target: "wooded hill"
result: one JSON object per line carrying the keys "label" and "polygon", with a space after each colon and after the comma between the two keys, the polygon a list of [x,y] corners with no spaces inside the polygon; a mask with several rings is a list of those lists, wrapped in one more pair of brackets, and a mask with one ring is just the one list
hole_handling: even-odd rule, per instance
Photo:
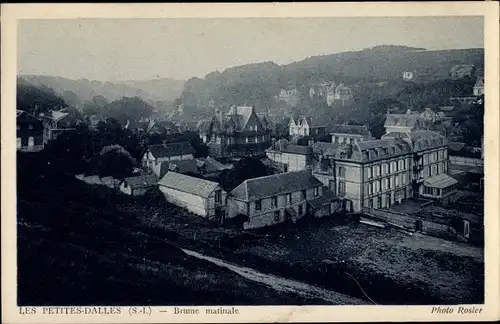
{"label": "wooded hill", "polygon": [[192,78],[185,83],[181,98],[181,102],[186,106],[185,110],[188,114],[201,113],[209,114],[213,111],[214,107],[235,104],[254,104],[258,110],[262,111],[277,104],[273,99],[281,88],[297,87],[301,96],[307,96],[310,85],[317,83],[333,80],[351,85],[360,82],[368,83],[385,82],[403,82],[402,78],[403,72],[408,71],[415,73],[415,83],[436,81],[450,78],[450,69],[457,64],[474,64],[478,75],[484,70],[484,49],[468,49],[429,51],[419,48],[413,48],[402,46],[378,46],[373,48],[355,52],[349,52],[320,56],[309,57],[301,61],[282,66],[269,62],[244,65],[227,69],[222,72],[217,71],[207,74],[204,79]]}

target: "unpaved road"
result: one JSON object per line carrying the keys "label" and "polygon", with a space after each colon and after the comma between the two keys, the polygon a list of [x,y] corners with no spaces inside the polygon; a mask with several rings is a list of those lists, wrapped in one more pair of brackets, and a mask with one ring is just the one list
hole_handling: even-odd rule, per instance
{"label": "unpaved road", "polygon": [[325,289],[293,280],[259,272],[251,268],[243,267],[228,263],[222,260],[204,255],[190,250],[182,249],[183,252],[193,257],[208,261],[214,264],[228,269],[250,280],[264,284],[279,292],[293,293],[307,298],[324,300],[327,304],[340,305],[358,305],[369,304],[362,300]]}

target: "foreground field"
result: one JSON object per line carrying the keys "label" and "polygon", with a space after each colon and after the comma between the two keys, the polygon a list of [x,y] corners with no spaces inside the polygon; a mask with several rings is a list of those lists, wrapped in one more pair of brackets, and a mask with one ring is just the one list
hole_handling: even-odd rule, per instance
{"label": "foreground field", "polygon": [[[342,269],[362,283],[362,287],[371,298],[385,304],[412,303],[483,303],[484,277],[483,249],[460,243],[456,243],[419,234],[411,236],[393,230],[374,228],[356,224],[338,225],[331,221],[312,223],[302,227],[288,227],[276,231],[272,237],[256,244],[248,245],[243,249],[247,252],[270,260],[302,266],[311,269],[321,269],[321,261],[326,259],[339,261],[344,265]],[[407,287],[414,295],[403,296],[404,290],[399,287]]]}

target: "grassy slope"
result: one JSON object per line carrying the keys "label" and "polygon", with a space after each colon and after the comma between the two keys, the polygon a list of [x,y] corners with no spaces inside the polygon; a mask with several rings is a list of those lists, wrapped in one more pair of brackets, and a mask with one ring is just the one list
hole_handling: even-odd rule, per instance
{"label": "grassy slope", "polygon": [[302,304],[304,300],[276,292],[264,286],[247,280],[229,271],[208,263],[187,256],[178,249],[166,243],[158,230],[154,233],[141,221],[142,217],[131,198],[118,195],[104,188],[93,188],[72,179],[57,181],[45,179],[29,183],[29,190],[23,189],[28,184],[24,183],[18,195],[18,276],[19,290],[18,301],[20,305],[85,305],[100,304],[115,305],[146,304],[150,305],[263,304]]}

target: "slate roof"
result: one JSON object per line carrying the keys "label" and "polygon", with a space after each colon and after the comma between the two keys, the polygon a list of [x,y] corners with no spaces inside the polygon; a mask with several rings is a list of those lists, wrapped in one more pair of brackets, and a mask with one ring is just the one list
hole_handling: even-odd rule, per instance
{"label": "slate roof", "polygon": [[280,139],[271,145],[266,151],[266,152],[270,152],[275,151],[286,153],[299,154],[305,155],[314,153],[311,147],[307,146],[296,145],[289,142],[288,140],[284,139]]}
{"label": "slate roof", "polygon": [[328,132],[333,135],[334,134],[345,134],[360,135],[366,137],[372,137],[371,133],[366,126],[356,125],[350,125],[334,124],[332,125],[328,125]]}
{"label": "slate roof", "polygon": [[244,129],[251,115],[254,108],[250,106],[232,106],[226,116],[233,116],[233,120],[238,123],[235,125],[240,129]]}
{"label": "slate roof", "polygon": [[158,182],[158,185],[173,189],[205,198],[207,198],[219,185],[218,183],[174,172],[170,171]]}
{"label": "slate roof", "polygon": [[[212,173],[230,169],[232,168],[221,163],[210,157],[209,157],[205,159],[200,158],[188,160],[177,161],[173,161],[169,163],[168,170],[174,171],[178,173],[190,173],[195,174]],[[205,168],[205,172],[202,172],[202,168]]]}
{"label": "slate roof", "polygon": [[398,127],[396,126],[403,127],[417,127],[418,123],[419,115],[413,114],[388,114],[386,118],[386,120],[384,124],[384,127],[391,127],[389,126]]}
{"label": "slate roof", "polygon": [[157,177],[154,175],[143,175],[139,176],[129,177],[123,179],[122,183],[126,181],[127,185],[134,189],[136,189],[148,187],[155,185],[157,182]]}
{"label": "slate roof", "polygon": [[148,150],[152,153],[155,158],[159,158],[175,156],[191,154],[195,153],[194,149],[189,142],[179,142],[175,143],[168,143],[164,144],[152,145],[148,146]]}
{"label": "slate roof", "polygon": [[307,170],[282,173],[273,175],[250,179],[246,180],[234,189],[231,194],[234,198],[245,201],[253,201],[265,198],[317,187],[322,186],[322,183],[318,180]]}

